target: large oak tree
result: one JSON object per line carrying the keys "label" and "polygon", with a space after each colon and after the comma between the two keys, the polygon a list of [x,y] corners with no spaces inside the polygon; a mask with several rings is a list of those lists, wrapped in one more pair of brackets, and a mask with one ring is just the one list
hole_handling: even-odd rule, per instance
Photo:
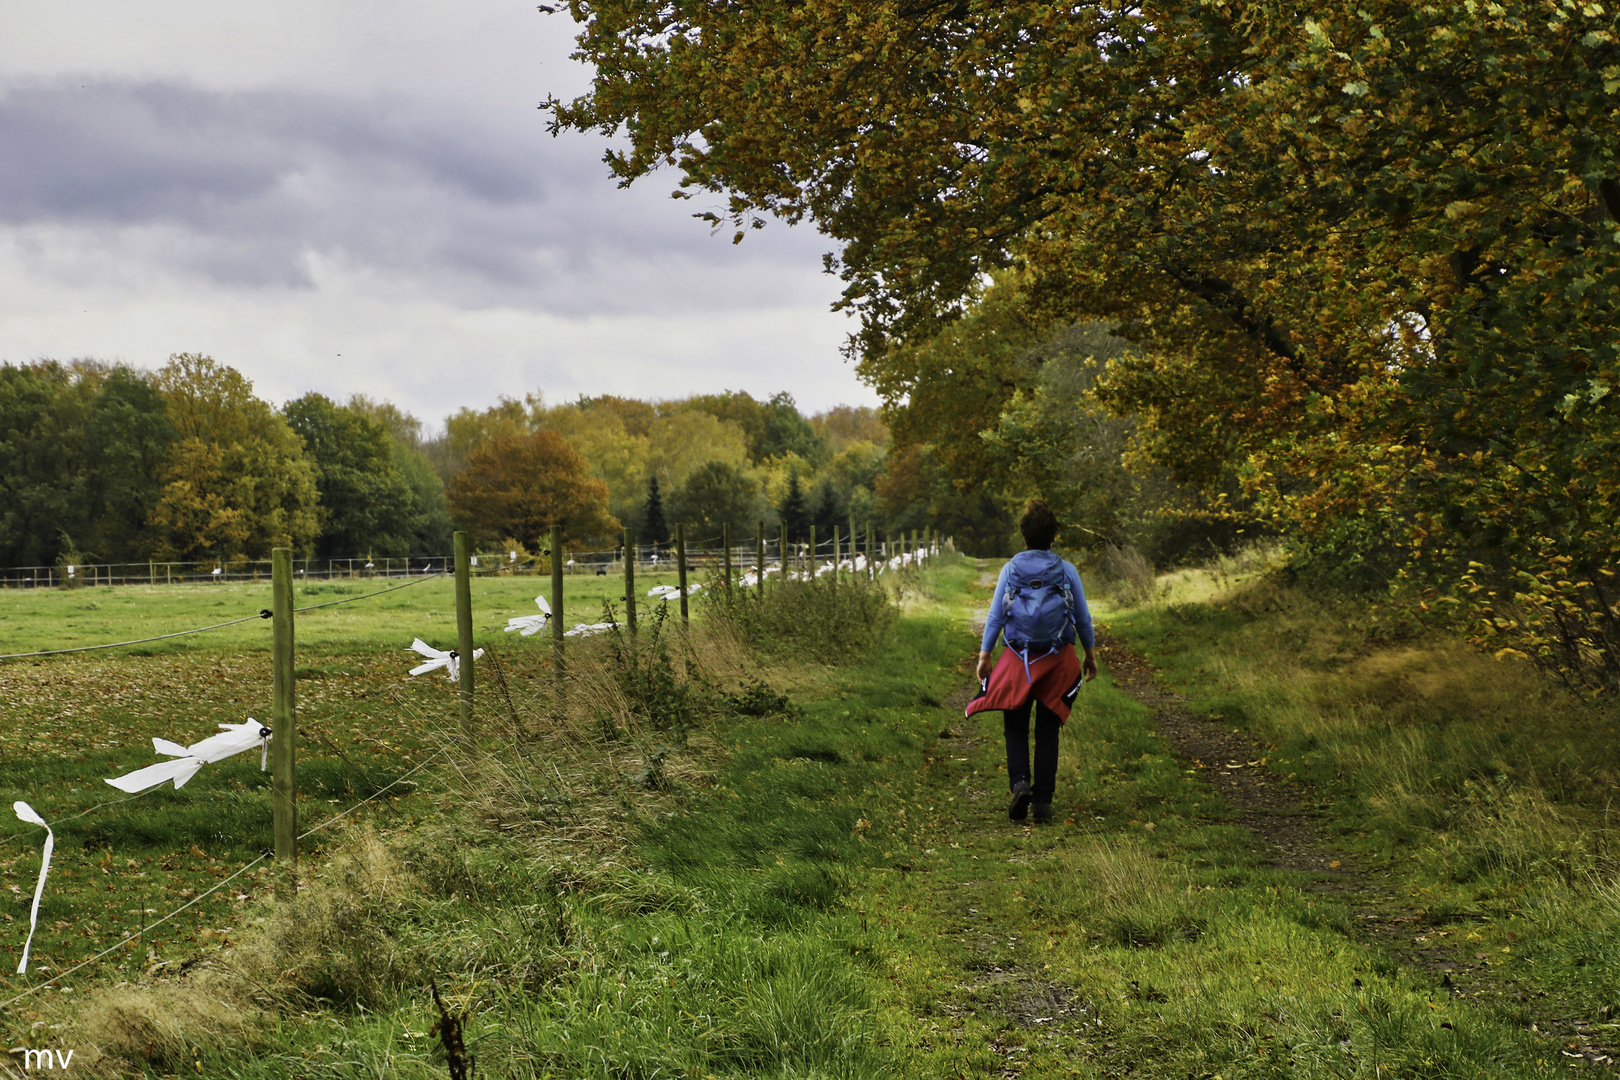
{"label": "large oak tree", "polygon": [[1485,606],[1483,629],[1518,624],[1543,658],[1593,657],[1620,686],[1620,643],[1607,573],[1620,564],[1620,435],[1612,389],[1620,384],[1620,96],[1620,35],[1609,7],[1566,0],[1280,4],[1267,0],[1179,0],[1125,5],[1001,0],[771,0],[755,3],[572,0],[583,58],[596,66],[593,91],[574,102],[549,102],[554,125],[620,134],[607,162],[626,181],[672,164],[705,218],[744,233],[770,216],[812,220],[841,246],[828,261],[847,281],[843,303],[863,318],[855,348],[877,374],[971,305],[988,272],[1017,262],[1028,274],[1028,306],[1038,322],[1104,318],[1142,346],[1098,387],[1180,479],[1207,481],[1235,467],[1291,528],[1317,533],[1376,516],[1374,533],[1477,571],[1542,614],[1539,627]]}

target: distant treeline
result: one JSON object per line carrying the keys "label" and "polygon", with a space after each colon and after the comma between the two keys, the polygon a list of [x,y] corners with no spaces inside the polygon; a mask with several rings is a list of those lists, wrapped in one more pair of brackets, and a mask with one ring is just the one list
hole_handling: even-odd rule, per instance
{"label": "distant treeline", "polygon": [[573,548],[612,546],[621,527],[634,527],[643,542],[667,542],[677,521],[698,541],[730,527],[738,537],[752,535],[760,520],[792,539],[849,525],[883,534],[922,527],[982,537],[989,548],[1004,546],[1008,520],[992,506],[962,503],[944,472],[914,448],[890,454],[888,429],[873,409],[841,406],[807,418],[785,392],[762,401],[737,391],[655,403],[606,395],[553,406],[537,394],[455,413],[437,433],[393,404],[358,395],[341,404],[313,392],[277,408],[254,395],[251,383],[233,368],[202,356],[182,353],[157,372],[86,361],[0,365],[0,566],[261,557],[276,545],[317,556],[442,554],[459,526],[484,544],[532,551],[550,524],[561,523]]}

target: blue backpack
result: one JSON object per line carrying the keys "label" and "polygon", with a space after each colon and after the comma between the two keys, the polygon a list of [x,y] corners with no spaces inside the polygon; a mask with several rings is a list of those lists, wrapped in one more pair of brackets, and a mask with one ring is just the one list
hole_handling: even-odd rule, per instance
{"label": "blue backpack", "polygon": [[1008,645],[1023,657],[1027,668],[1032,653],[1037,657],[1054,651],[1075,639],[1074,603],[1062,558],[1049,550],[1029,550],[1015,555],[1011,561],[1003,601],[1005,638]]}

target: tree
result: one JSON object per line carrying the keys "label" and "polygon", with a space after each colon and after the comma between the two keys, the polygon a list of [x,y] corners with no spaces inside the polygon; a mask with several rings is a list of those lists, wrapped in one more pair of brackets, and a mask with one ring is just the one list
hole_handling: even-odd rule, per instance
{"label": "tree", "polygon": [[473,452],[498,438],[529,433],[539,428],[538,416],[544,411],[543,398],[537,393],[531,393],[521,402],[504,395],[500,396],[496,405],[482,411],[464,407],[446,419],[445,434],[421,445],[446,484],[462,469]]}
{"label": "tree", "polygon": [[819,538],[830,538],[833,528],[841,526],[847,531],[847,517],[848,503],[828,476],[822,476],[813,487],[811,519],[817,527]]}
{"label": "tree", "polygon": [[778,515],[783,537],[789,542],[797,542],[807,537],[811,518],[801,486],[799,475],[796,469],[789,473],[786,492],[778,508]]}
{"label": "tree", "polygon": [[[1032,3],[700,5],[672,8],[645,0],[603,0],[571,9],[584,23],[580,54],[596,71],[590,95],[550,104],[553,126],[625,132],[608,161],[626,182],[674,161],[687,188],[723,197],[727,209],[702,216],[744,232],[770,215],[812,219],[839,243],[845,306],[862,315],[856,350],[874,376],[971,307],[987,273],[1018,263],[1032,326],[1104,319],[1141,347],[1098,382],[1101,400],[1139,422],[1146,448],[1179,479],[1215,486],[1235,468],[1264,508],[1307,535],[1395,507],[1391,520],[1413,553],[1480,575],[1545,615],[1566,600],[1580,612],[1567,639],[1610,665],[1606,686],[1620,687],[1620,636],[1599,578],[1620,560],[1620,436],[1611,388],[1620,385],[1620,143],[1613,89],[1620,60],[1614,17],[1602,5],[1333,3],[1313,7],[1181,0],[1145,7]],[[1527,630],[1533,656],[1550,657],[1562,647]],[[1515,620],[1481,606],[1488,626]]]}
{"label": "tree", "polygon": [[308,552],[319,533],[318,498],[314,468],[305,456],[301,440],[282,417],[252,393],[252,384],[234,369],[197,354],[178,354],[154,377],[175,434],[162,469],[162,496],[151,517],[161,531],[160,553],[185,559],[267,556],[273,546],[290,546]]}
{"label": "tree", "polygon": [[649,477],[647,498],[641,518],[642,538],[656,545],[666,540],[669,536],[671,531],[666,521],[657,475]]}
{"label": "tree", "polygon": [[677,408],[706,413],[720,420],[735,424],[743,433],[746,440],[750,460],[757,463],[770,456],[767,441],[765,406],[744,391],[726,391],[718,394],[694,395],[677,404]]}
{"label": "tree", "polygon": [[766,515],[766,507],[758,481],[742,469],[722,461],[711,461],[700,466],[689,475],[686,481],[670,498],[671,514],[674,520],[687,524],[699,539],[720,535],[721,526],[729,526],[734,538],[751,534]]}
{"label": "tree", "polygon": [[499,437],[470,453],[465,469],[449,485],[448,498],[453,519],[484,543],[507,536],[533,543],[554,524],[562,526],[567,546],[574,549],[607,543],[620,528],[619,520],[609,513],[607,484],[589,475],[584,459],[556,431],[542,430],[528,434]]}
{"label": "tree", "polygon": [[718,419],[702,411],[681,410],[655,420],[648,428],[646,466],[650,474],[656,474],[667,488],[672,489],[683,483],[696,468],[711,461],[720,461],[737,468],[744,468],[749,462],[747,439],[741,428],[733,422]]}
{"label": "tree", "polygon": [[1011,555],[1010,538],[1014,528],[1013,517],[983,488],[960,489],[942,469],[931,446],[908,445],[894,448],[888,455],[885,472],[876,482],[877,509],[883,515],[885,531],[900,534],[915,529],[938,529],[943,536],[954,537],[961,551],[984,558]]}
{"label": "tree", "polygon": [[401,459],[418,454],[401,449],[384,426],[354,408],[338,406],[320,394],[309,394],[286,405],[283,412],[293,429],[299,434],[316,469],[321,506],[322,529],[315,551],[325,557],[373,553],[386,556],[443,553],[443,546],[423,550],[430,535],[436,532],[436,519],[444,517],[442,487],[424,483],[417,468],[414,484],[410,466]]}
{"label": "tree", "polygon": [[576,405],[564,405],[547,409],[540,417],[541,428],[559,432],[586,461],[591,475],[604,481],[608,487],[611,513],[622,520],[637,520],[648,473],[648,438],[631,436],[619,414],[615,410],[586,408]]}
{"label": "tree", "polygon": [[864,443],[881,448],[889,445],[889,431],[881,416],[872,407],[839,405],[808,418],[812,428],[833,455],[842,453],[853,445]]}
{"label": "tree", "polygon": [[827,446],[799,411],[792,396],[784,391],[772,396],[764,407],[764,432],[761,447],[762,457],[780,457],[791,453],[796,454],[815,466],[823,464],[829,456]]}
{"label": "tree", "polygon": [[46,565],[66,554],[108,561],[145,560],[152,546],[147,520],[159,496],[157,474],[172,435],[161,397],[141,375],[127,368],[81,361],[66,365],[48,361],[26,366],[0,365],[0,457],[7,465],[0,473],[0,565]]}

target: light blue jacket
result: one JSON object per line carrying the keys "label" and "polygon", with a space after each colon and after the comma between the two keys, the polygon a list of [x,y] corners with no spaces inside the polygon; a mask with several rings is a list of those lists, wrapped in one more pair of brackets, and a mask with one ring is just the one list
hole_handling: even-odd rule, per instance
{"label": "light blue jacket", "polygon": [[[1064,559],[1062,563],[1076,610],[1073,612],[1077,638],[1080,644],[1087,650],[1094,648],[1094,630],[1080,577],[1073,564]],[[980,651],[987,652],[994,648],[1001,635],[1006,619],[1005,596],[1012,559],[1002,567],[986,622]]]}

